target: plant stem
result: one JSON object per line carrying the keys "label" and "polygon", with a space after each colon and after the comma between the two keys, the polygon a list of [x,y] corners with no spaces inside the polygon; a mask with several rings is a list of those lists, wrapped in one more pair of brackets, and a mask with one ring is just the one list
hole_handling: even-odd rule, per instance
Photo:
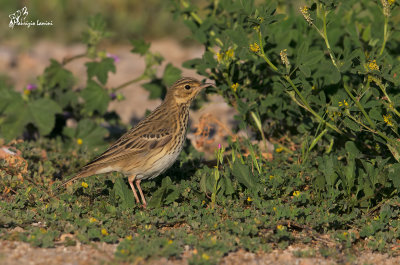
{"label": "plant stem", "polygon": [[115,88],[115,91],[117,91],[123,88],[132,84],[140,81],[145,79],[147,77],[144,75],[142,75],[137,78],[126,82],[122,84]]}
{"label": "plant stem", "polygon": [[386,43],[388,39],[388,23],[389,19],[388,16],[385,16],[384,29],[384,33],[382,46],[380,51],[379,55],[382,55],[385,48]]}
{"label": "plant stem", "polygon": [[63,65],[65,65],[70,62],[76,59],[82,58],[86,56],[86,53],[81,53],[83,54],[79,54],[71,57],[67,57],[63,59],[62,64]]}
{"label": "plant stem", "polygon": [[348,85],[346,84],[344,84],[344,87],[347,93],[351,98],[363,114],[372,128],[375,129],[376,127],[375,123],[372,121],[359,101],[354,97],[349,89]]}

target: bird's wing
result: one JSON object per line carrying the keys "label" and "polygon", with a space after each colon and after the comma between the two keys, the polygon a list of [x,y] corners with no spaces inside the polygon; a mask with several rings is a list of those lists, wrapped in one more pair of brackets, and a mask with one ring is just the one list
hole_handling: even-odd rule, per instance
{"label": "bird's wing", "polygon": [[[148,152],[157,148],[161,148],[171,141],[173,133],[173,128],[167,129],[167,126],[158,126],[153,121],[149,121],[144,124],[139,123],[137,126],[129,131],[119,139],[102,154],[82,168],[85,169],[94,166],[105,166],[120,162],[118,161],[129,159],[129,160],[137,158],[138,159],[142,158],[148,154]],[[146,126],[139,126],[144,125]]]}

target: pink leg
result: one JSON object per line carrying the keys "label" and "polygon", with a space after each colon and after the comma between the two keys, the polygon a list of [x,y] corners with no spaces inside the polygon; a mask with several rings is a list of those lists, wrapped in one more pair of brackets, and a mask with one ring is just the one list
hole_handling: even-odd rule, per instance
{"label": "pink leg", "polygon": [[140,184],[141,180],[139,179],[137,180],[136,181],[136,185],[138,189],[141,196],[141,198],[143,203],[143,207],[146,208],[147,204],[147,203],[143,194]]}
{"label": "pink leg", "polygon": [[140,201],[138,197],[137,193],[133,184],[133,180],[135,179],[135,176],[130,176],[128,179],[128,181],[132,190],[137,203],[138,204],[140,205]]}

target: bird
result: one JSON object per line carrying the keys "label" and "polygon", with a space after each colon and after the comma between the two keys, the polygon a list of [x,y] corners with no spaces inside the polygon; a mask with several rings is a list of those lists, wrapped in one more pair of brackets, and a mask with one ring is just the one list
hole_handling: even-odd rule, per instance
{"label": "bird", "polygon": [[194,78],[184,76],[167,89],[165,98],[161,104],[145,118],[134,127],[124,134],[103,153],[81,168],[77,175],[61,184],[59,187],[65,186],[70,183],[76,180],[98,174],[107,173],[116,171],[122,173],[128,180],[137,204],[140,205],[140,201],[134,186],[135,182],[142,201],[142,207],[146,209],[147,203],[140,185],[141,180],[152,179],[158,176],[170,167],[175,162],[183,147],[185,142],[189,116],[189,110],[191,103],[198,93],[205,88],[214,85],[210,83],[203,83]]}

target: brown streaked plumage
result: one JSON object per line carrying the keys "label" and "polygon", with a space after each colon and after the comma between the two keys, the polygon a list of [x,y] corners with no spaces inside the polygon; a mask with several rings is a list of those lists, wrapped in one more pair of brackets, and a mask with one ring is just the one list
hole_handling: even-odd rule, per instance
{"label": "brown streaked plumage", "polygon": [[202,89],[212,84],[203,84],[193,78],[182,78],[175,82],[167,91],[166,97],[162,104],[158,107],[149,115],[120,138],[102,154],[86,165],[81,170],[76,176],[60,185],[64,186],[75,180],[97,174],[118,171],[129,177],[128,180],[136,200],[139,205],[140,201],[132,181],[134,180],[139,191],[142,201],[144,207],[146,207],[146,201],[140,186],[141,179],[151,179],[156,177],[170,167],[175,161],[182,149],[185,140],[189,114],[189,108],[192,101],[195,97]]}

